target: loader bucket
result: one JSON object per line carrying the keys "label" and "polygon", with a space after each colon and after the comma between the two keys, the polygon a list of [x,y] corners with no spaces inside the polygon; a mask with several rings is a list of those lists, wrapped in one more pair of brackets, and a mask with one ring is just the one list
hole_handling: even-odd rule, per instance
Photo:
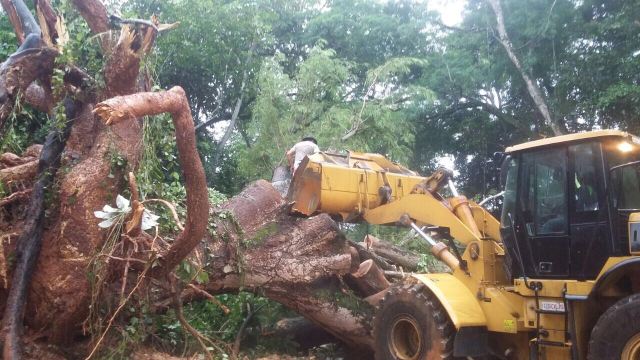
{"label": "loader bucket", "polygon": [[410,193],[415,185],[424,179],[413,172],[401,166],[390,161],[381,155],[350,152],[346,155],[323,153],[314,154],[304,159],[294,174],[292,182],[288,195],[288,200],[293,203],[292,211],[306,216],[310,216],[317,212],[323,212],[335,216],[339,216],[342,221],[357,221],[366,210],[374,208],[387,201],[391,201]]}

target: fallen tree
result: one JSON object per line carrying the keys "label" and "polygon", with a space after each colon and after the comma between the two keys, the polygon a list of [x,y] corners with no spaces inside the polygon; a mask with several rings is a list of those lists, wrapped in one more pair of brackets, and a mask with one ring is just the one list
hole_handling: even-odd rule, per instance
{"label": "fallen tree", "polygon": [[[110,125],[148,115],[167,111],[172,114],[176,130],[180,163],[183,168],[187,190],[187,221],[184,230],[171,247],[160,254],[159,265],[151,275],[157,278],[165,277],[178,263],[199,246],[200,254],[208,254],[200,261],[210,280],[205,288],[211,293],[234,292],[243,289],[254,291],[290,307],[352,346],[370,347],[371,339],[367,326],[371,319],[371,306],[355,295],[340,281],[340,277],[359,270],[359,257],[353,254],[345,238],[327,214],[307,219],[298,219],[291,216],[280,194],[267,181],[259,181],[248,187],[221,208],[213,211],[212,218],[207,221],[207,212],[202,209],[202,200],[207,198],[202,166],[196,153],[193,123],[184,92],[178,87],[165,92],[155,93],[142,93],[110,99],[98,105],[95,111]],[[213,229],[209,241],[199,243],[208,222]],[[341,300],[342,294],[351,298],[346,301]]]}
{"label": "fallen tree", "polygon": [[[103,4],[96,0],[72,1],[93,32],[108,40],[100,43],[108,55],[104,68],[105,88],[91,84],[83,70],[66,63],[63,69],[63,89],[55,89],[50,82],[62,44],[56,30],[63,29],[62,18],[54,16],[48,0],[37,0],[41,23],[37,23],[21,0],[1,1],[23,45],[0,66],[0,129],[20,94],[29,90],[35,96],[23,98],[39,109],[50,111],[66,97],[73,96],[73,109],[62,120],[71,133],[56,147],[66,171],[56,174],[47,164],[56,163],[58,154],[52,160],[48,145],[36,147],[20,156],[8,153],[0,156],[0,180],[11,192],[0,201],[0,208],[36,209],[3,218],[0,269],[4,286],[0,290],[0,302],[4,310],[2,339],[5,359],[20,359],[23,328],[41,342],[67,346],[80,337],[92,339],[85,355],[91,357],[97,352],[115,321],[127,320],[121,310],[135,299],[147,299],[158,312],[173,306],[183,327],[207,349],[206,341],[181,316],[182,302],[204,297],[215,301],[214,294],[251,291],[282,303],[343,342],[366,355],[372,344],[370,325],[375,303],[390,284],[383,274],[394,262],[360,244],[348,242],[327,214],[306,219],[289,216],[288,206],[269,182],[257,181],[219,208],[210,208],[204,172],[195,145],[194,123],[184,90],[177,88],[151,93],[147,75],[139,73],[141,59],[150,51],[159,32],[166,28],[156,20],[123,22],[121,29],[112,29]],[[134,175],[124,182],[124,169],[113,169],[109,157],[114,151],[127,162],[127,170],[136,172],[141,154],[141,117],[169,112],[174,122],[179,162],[185,179],[187,216],[178,235],[143,230],[146,200],[139,197]],[[128,186],[131,196],[130,204],[118,199],[126,210],[104,230],[94,212],[111,203]],[[175,268],[187,263],[198,274],[207,273],[206,281],[181,278]],[[58,185],[49,203],[44,203],[44,185],[35,174],[44,174]],[[43,225],[44,208],[50,210]],[[119,38],[110,35],[119,30]]]}

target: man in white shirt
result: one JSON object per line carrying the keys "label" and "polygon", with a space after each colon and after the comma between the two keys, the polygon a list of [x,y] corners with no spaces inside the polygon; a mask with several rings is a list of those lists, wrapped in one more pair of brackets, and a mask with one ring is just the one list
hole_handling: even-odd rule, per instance
{"label": "man in white shirt", "polygon": [[304,158],[306,156],[314,154],[320,151],[317,145],[317,141],[314,137],[308,136],[303,138],[300,142],[296,143],[290,150],[286,152],[286,156],[292,173],[293,174],[298,167],[300,163]]}

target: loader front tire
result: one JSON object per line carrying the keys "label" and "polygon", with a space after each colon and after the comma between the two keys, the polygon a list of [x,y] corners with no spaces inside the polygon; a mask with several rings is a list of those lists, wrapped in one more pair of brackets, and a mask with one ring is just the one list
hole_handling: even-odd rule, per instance
{"label": "loader front tire", "polygon": [[407,284],[400,284],[392,286],[381,302],[373,323],[374,347],[376,360],[432,360],[453,359],[453,345],[455,333],[455,329],[443,307],[435,297],[423,289],[423,285]]}
{"label": "loader front tire", "polygon": [[620,300],[612,306],[600,317],[592,331],[589,343],[589,347],[588,360],[597,360],[612,359],[631,360],[640,359],[640,321],[640,294],[634,294]]}

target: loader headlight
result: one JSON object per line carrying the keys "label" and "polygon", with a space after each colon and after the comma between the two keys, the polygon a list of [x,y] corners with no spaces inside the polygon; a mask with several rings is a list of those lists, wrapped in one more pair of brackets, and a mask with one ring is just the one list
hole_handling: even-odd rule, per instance
{"label": "loader headlight", "polygon": [[633,149],[634,148],[633,145],[626,141],[624,142],[619,143],[617,147],[620,152],[625,153],[631,152]]}

